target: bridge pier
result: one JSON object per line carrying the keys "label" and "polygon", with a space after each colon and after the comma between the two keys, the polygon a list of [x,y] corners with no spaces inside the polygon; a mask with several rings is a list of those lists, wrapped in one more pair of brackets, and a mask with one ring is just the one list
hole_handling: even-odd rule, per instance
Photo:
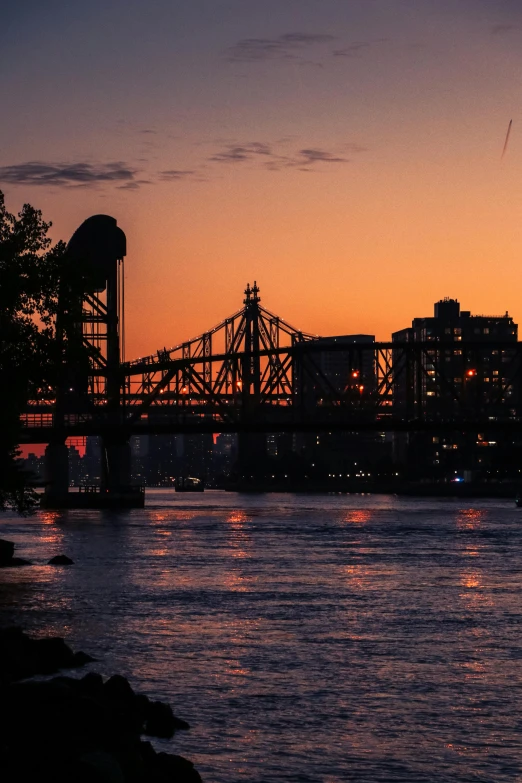
{"label": "bridge pier", "polygon": [[240,481],[247,481],[263,476],[267,465],[266,435],[263,433],[240,432],[238,435],[238,472]]}
{"label": "bridge pier", "polygon": [[52,442],[47,445],[45,451],[45,494],[46,502],[52,503],[56,502],[60,503],[68,493],[69,482],[68,459],[68,450],[64,440],[60,442]]}
{"label": "bridge pier", "polygon": [[129,491],[131,484],[131,453],[130,444],[128,439],[124,440],[104,437],[102,440],[102,491],[115,493]]}

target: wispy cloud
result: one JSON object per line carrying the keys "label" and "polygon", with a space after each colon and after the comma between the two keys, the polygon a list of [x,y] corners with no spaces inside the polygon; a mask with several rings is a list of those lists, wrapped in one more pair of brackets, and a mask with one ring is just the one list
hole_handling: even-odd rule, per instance
{"label": "wispy cloud", "polygon": [[340,149],[330,150],[320,147],[305,147],[292,151],[288,149],[288,140],[284,139],[278,144],[269,144],[264,142],[228,143],[210,157],[208,161],[223,164],[241,165],[248,164],[261,167],[274,171],[290,168],[296,168],[309,171],[315,168],[321,168],[322,164],[344,164],[350,162],[350,158],[346,157],[346,153],[362,153],[367,149],[355,143],[345,143]]}
{"label": "wispy cloud", "polygon": [[209,160],[214,162],[225,163],[238,163],[248,161],[258,156],[273,156],[271,148],[268,144],[257,142],[251,142],[244,144],[228,144],[221,150],[215,153]]}
{"label": "wispy cloud", "polygon": [[341,57],[352,58],[360,55],[361,52],[370,48],[378,44],[384,43],[389,39],[383,38],[379,39],[364,41],[358,41],[351,43],[344,47],[332,50],[333,57]]}
{"label": "wispy cloud", "polygon": [[83,162],[71,163],[46,163],[39,161],[31,161],[29,162],[0,167],[0,182],[17,185],[72,187],[72,186],[91,187],[101,184],[114,183],[132,183],[137,185],[140,183],[136,179],[137,170],[122,162],[114,162],[103,164],[95,164]]}
{"label": "wispy cloud", "polygon": [[116,186],[120,190],[138,190],[143,185],[147,185],[152,184],[151,180],[140,179],[134,181],[128,182],[123,185]]}
{"label": "wispy cloud", "polygon": [[300,53],[319,44],[331,43],[336,40],[335,36],[323,34],[300,33],[288,33],[272,38],[247,38],[239,41],[225,52],[226,59],[230,62],[253,63],[274,60],[297,59]]}
{"label": "wispy cloud", "polygon": [[326,150],[318,148],[311,148],[307,149],[300,149],[294,165],[301,165],[310,166],[319,163],[346,163],[350,161],[346,158],[335,154]]}
{"label": "wispy cloud", "polygon": [[186,179],[192,178],[196,174],[196,170],[182,170],[173,169],[161,171],[159,174],[160,179],[164,181],[170,181]]}
{"label": "wispy cloud", "polygon": [[500,36],[505,35],[512,32],[521,29],[517,25],[507,24],[498,24],[491,27],[491,34]]}

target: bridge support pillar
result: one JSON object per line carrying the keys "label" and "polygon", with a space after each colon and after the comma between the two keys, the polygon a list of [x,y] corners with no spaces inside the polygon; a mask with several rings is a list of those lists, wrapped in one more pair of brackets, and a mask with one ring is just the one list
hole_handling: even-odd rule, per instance
{"label": "bridge support pillar", "polygon": [[263,476],[267,461],[266,439],[266,435],[262,433],[253,433],[246,432],[238,434],[238,471],[240,480],[247,481]]}
{"label": "bridge support pillar", "polygon": [[102,460],[103,458],[102,483],[103,488],[111,492],[117,492],[130,488],[131,482],[131,455],[130,444],[128,440],[117,440],[105,437],[103,441]]}
{"label": "bridge support pillar", "polygon": [[45,494],[48,499],[52,500],[62,498],[67,495],[69,482],[68,467],[68,449],[64,442],[55,442],[48,444],[45,450],[44,464],[45,484]]}

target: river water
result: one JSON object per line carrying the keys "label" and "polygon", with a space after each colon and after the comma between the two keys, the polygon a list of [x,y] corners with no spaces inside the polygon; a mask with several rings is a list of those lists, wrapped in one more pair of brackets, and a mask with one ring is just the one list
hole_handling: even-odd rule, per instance
{"label": "river water", "polygon": [[[89,667],[104,674],[124,673],[136,689],[170,702],[176,714],[192,723],[192,729],[156,746],[192,758],[206,783],[373,783],[395,781],[409,783],[522,780],[522,511],[505,501],[418,500],[379,496],[206,493],[191,495],[151,489],[145,510],[125,512],[42,512],[26,521],[7,514],[0,517],[0,536],[17,542],[17,555],[33,560],[34,567],[0,570],[0,623],[18,622],[34,633],[63,635],[75,649],[82,649],[99,659]],[[58,568],[44,565],[51,556],[62,553],[74,558],[75,566]]]}

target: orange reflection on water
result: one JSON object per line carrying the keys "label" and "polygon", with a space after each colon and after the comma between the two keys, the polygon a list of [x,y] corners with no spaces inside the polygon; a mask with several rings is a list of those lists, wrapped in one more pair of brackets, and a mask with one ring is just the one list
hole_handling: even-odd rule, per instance
{"label": "orange reflection on water", "polygon": [[460,583],[464,590],[458,594],[465,606],[470,610],[474,610],[482,606],[491,606],[493,603],[490,594],[485,591],[482,574],[476,571],[461,572],[460,579]]}
{"label": "orange reflection on water", "polygon": [[486,668],[483,662],[475,661],[468,661],[461,664],[464,671],[464,678],[467,680],[476,680],[483,679],[485,675]]}
{"label": "orange reflection on water", "polygon": [[369,587],[369,582],[371,574],[370,570],[361,564],[353,564],[344,567],[343,571],[351,589],[362,590],[367,590]]}
{"label": "orange reflection on water", "polygon": [[230,555],[234,558],[248,558],[247,546],[250,544],[250,537],[245,528],[245,523],[250,519],[242,510],[235,510],[228,515],[226,522],[229,527],[231,533],[229,538],[230,548]]}
{"label": "orange reflection on water", "polygon": [[46,526],[44,535],[39,536],[39,542],[46,544],[49,544],[58,548],[64,540],[64,532],[58,523],[63,520],[63,512],[57,511],[41,511],[39,517],[42,522]]}
{"label": "orange reflection on water", "polygon": [[370,521],[372,517],[372,512],[369,510],[358,509],[360,510],[352,510],[347,513],[343,520],[346,523],[359,525],[363,525]]}
{"label": "orange reflection on water", "polygon": [[224,576],[223,583],[226,588],[234,592],[246,592],[248,589],[250,580],[246,578],[241,572],[235,571],[228,571]]}
{"label": "orange reflection on water", "polygon": [[243,527],[244,523],[248,520],[248,516],[244,511],[240,510],[236,510],[231,512],[228,516],[226,520],[227,523],[231,524],[232,527]]}
{"label": "orange reflection on water", "polygon": [[39,516],[44,525],[45,524],[50,525],[55,523],[59,518],[61,516],[61,512],[57,511],[41,511]]}
{"label": "orange reflection on water", "polygon": [[467,530],[474,530],[479,528],[481,524],[485,519],[487,512],[482,509],[477,509],[472,508],[460,510],[456,519],[456,524],[458,529]]}
{"label": "orange reflection on water", "polygon": [[468,589],[476,589],[482,587],[481,583],[480,578],[478,574],[463,574],[461,577],[461,584]]}

